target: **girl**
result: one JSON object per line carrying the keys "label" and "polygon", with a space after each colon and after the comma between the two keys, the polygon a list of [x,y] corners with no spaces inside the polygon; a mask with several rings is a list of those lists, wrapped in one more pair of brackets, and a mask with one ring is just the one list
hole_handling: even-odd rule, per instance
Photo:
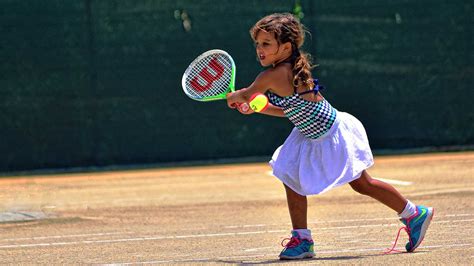
{"label": "girl", "polygon": [[[291,239],[279,255],[280,259],[301,259],[315,256],[311,232],[307,227],[307,195],[323,193],[335,187],[348,183],[358,193],[372,197],[397,212],[405,226],[398,231],[405,229],[409,236],[409,241],[406,245],[407,252],[413,252],[421,243],[434,213],[433,208],[415,205],[403,197],[395,188],[388,184],[370,177],[366,169],[373,165],[373,157],[363,125],[353,115],[335,110],[319,91],[318,80],[312,79],[310,62],[307,55],[299,50],[305,40],[303,26],[292,14],[274,14],[264,17],[251,28],[250,33],[256,47],[256,53],[261,65],[268,68],[259,74],[251,85],[228,95],[227,100],[229,108],[236,108],[238,103],[247,102],[254,93],[266,93],[271,104],[263,113],[272,116],[286,117],[296,126],[283,144],[276,150],[270,162],[273,169],[273,174],[283,182],[286,192],[289,211],[292,223]],[[251,109],[245,112],[239,109],[244,114],[254,113]],[[394,251],[394,245],[390,251]]]}

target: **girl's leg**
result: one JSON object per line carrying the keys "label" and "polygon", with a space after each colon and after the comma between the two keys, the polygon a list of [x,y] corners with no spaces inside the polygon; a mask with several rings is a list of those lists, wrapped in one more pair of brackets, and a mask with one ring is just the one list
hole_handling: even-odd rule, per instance
{"label": "girl's leg", "polygon": [[285,187],[287,198],[288,207],[292,223],[293,229],[307,229],[307,197],[300,195],[285,185]]}
{"label": "girl's leg", "polygon": [[362,173],[361,177],[349,183],[354,190],[359,193],[365,195],[369,196],[379,201],[394,210],[399,214],[403,211],[408,201],[391,185],[376,179],[372,179],[365,169]]}
{"label": "girl's leg", "polygon": [[299,195],[290,188],[285,185],[285,190],[286,190],[288,206],[293,228],[290,240],[282,251],[279,256],[280,259],[300,259],[315,257],[314,248],[314,243],[312,239],[311,232],[307,227],[307,200],[306,196]]}
{"label": "girl's leg", "polygon": [[[420,245],[426,233],[428,227],[433,216],[434,210],[421,205],[417,206],[407,200],[392,186],[379,180],[373,179],[370,176],[366,171],[364,171],[359,179],[350,182],[351,187],[358,192],[376,199],[397,212],[402,219],[409,237],[409,241],[406,245],[407,252],[412,252]],[[397,240],[395,240],[395,243],[392,248],[388,251],[389,253],[393,251]]]}

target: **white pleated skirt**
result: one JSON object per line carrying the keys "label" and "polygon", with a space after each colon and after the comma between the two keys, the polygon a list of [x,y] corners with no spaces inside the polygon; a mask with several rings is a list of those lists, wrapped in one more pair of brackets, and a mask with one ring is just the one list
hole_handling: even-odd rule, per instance
{"label": "white pleated skirt", "polygon": [[360,177],[363,171],[373,165],[373,157],[365,130],[363,126],[359,120],[350,114],[343,112],[338,112],[334,123],[330,130],[324,135],[316,139],[310,139],[306,137],[295,128],[292,131],[282,146],[275,151],[270,162],[273,169],[273,174],[285,184],[298,194],[305,195],[321,194],[331,189],[350,182]]}

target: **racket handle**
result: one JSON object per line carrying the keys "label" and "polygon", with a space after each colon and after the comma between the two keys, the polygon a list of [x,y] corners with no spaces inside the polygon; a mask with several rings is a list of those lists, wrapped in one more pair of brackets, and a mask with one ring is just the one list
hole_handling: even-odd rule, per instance
{"label": "racket handle", "polygon": [[249,106],[247,103],[242,103],[238,105],[239,110],[240,110],[245,113],[249,110],[250,107]]}
{"label": "racket handle", "polygon": [[250,108],[250,106],[246,103],[236,103],[232,104],[233,109],[234,108],[238,108],[237,109],[243,112],[247,112]]}

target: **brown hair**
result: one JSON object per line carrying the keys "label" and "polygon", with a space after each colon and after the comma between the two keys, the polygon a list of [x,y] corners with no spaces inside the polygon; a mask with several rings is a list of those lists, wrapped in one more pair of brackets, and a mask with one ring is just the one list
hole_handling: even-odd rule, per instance
{"label": "brown hair", "polygon": [[272,33],[279,44],[290,42],[292,46],[291,62],[293,67],[292,71],[293,75],[293,85],[296,87],[303,85],[308,88],[312,88],[314,84],[312,79],[311,68],[310,55],[300,51],[300,49],[304,42],[305,34],[304,26],[299,21],[296,17],[289,13],[276,13],[267,16],[258,21],[250,30],[250,34],[254,42],[258,33],[261,31]]}

